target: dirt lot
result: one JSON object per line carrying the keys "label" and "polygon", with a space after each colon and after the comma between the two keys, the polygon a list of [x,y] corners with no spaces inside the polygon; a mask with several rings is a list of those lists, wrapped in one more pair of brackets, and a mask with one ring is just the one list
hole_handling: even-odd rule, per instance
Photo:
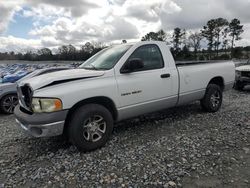
{"label": "dirt lot", "polygon": [[197,102],[187,106],[171,109],[123,122],[118,124],[111,139],[105,147],[96,151],[88,153],[79,153],[76,148],[65,142],[60,138],[46,138],[42,139],[30,138],[17,129],[13,116],[0,115],[0,188],[5,187],[77,187],[113,187],[250,187],[250,89],[244,92],[230,91],[225,94],[222,109],[215,114],[204,113]]}

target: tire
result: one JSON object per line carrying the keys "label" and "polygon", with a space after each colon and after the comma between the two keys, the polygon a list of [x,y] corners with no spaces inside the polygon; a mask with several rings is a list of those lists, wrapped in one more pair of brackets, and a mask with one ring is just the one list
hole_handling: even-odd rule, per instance
{"label": "tire", "polygon": [[220,108],[222,103],[223,97],[222,91],[220,87],[218,85],[214,84],[209,84],[206,90],[206,92],[204,98],[200,101],[202,109],[208,112],[217,112]]}
{"label": "tire", "polygon": [[237,80],[234,86],[235,89],[241,91],[244,89],[244,84],[242,82],[238,81]]}
{"label": "tire", "polygon": [[80,107],[74,112],[69,123],[68,127],[69,139],[72,144],[76,146],[79,150],[84,152],[94,150],[101,147],[105,145],[112,133],[113,129],[113,118],[109,110],[102,106],[97,104],[88,104]]}
{"label": "tire", "polygon": [[7,95],[6,95],[3,97],[2,98],[0,101],[0,111],[5,114],[12,114],[14,111],[15,106],[18,104],[18,98],[16,94],[9,94]]}

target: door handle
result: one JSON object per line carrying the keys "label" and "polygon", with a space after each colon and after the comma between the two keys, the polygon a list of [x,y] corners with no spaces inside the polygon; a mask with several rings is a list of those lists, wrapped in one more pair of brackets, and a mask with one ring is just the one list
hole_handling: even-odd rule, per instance
{"label": "door handle", "polygon": [[162,73],[161,78],[169,78],[171,76],[168,72],[167,74],[163,74]]}

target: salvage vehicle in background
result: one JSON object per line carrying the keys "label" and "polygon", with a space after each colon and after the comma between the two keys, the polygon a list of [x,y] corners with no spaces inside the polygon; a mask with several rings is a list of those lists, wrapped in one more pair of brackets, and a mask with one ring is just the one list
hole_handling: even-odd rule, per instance
{"label": "salvage vehicle in background", "polygon": [[246,85],[250,85],[250,65],[242,65],[244,66],[240,66],[236,68],[236,75],[234,88],[237,90],[243,90]]}
{"label": "salvage vehicle in background", "polygon": [[1,66],[0,71],[0,77],[3,79],[5,76],[13,74],[18,71],[19,71],[19,67],[16,65],[12,65],[12,66],[8,68],[9,67]]}
{"label": "salvage vehicle in background", "polygon": [[69,70],[38,76],[30,79],[26,79],[18,84],[18,94],[20,105],[17,106],[14,111],[17,122],[24,131],[35,137],[55,136],[63,134],[67,135],[69,139],[79,150],[88,151],[96,149],[102,146],[106,143],[112,132],[115,122],[163,109],[183,105],[200,99],[201,107],[208,112],[215,112],[219,110],[221,106],[223,97],[223,92],[232,88],[235,78],[235,66],[231,61],[223,62],[192,62],[186,63],[184,62],[176,64],[168,47],[164,42],[148,41],[131,44],[124,44],[107,48],[101,51],[82,64],[79,69]]}
{"label": "salvage vehicle in background", "polygon": [[[18,103],[17,92],[17,87],[16,83],[3,83],[5,84],[0,84],[0,112],[7,114],[9,114],[13,113],[15,107]],[[18,81],[23,81],[23,80],[44,74],[62,70],[70,69],[66,67],[54,67],[56,68],[51,67],[53,68],[48,68],[44,69],[36,70],[33,72],[24,77],[20,80]]]}
{"label": "salvage vehicle in background", "polygon": [[29,71],[20,70],[20,71],[15,72],[17,73],[7,75],[3,77],[2,82],[3,83],[14,83],[20,79],[24,77],[30,73]]}

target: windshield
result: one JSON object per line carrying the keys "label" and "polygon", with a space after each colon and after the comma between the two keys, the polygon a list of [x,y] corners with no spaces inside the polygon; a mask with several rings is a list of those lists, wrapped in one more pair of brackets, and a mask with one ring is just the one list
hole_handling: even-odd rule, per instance
{"label": "windshield", "polygon": [[80,64],[80,68],[98,70],[108,70],[114,67],[115,65],[119,60],[126,52],[131,46],[132,45],[121,45],[119,46],[115,46],[108,48],[105,49],[101,51],[89,59],[81,65]]}

